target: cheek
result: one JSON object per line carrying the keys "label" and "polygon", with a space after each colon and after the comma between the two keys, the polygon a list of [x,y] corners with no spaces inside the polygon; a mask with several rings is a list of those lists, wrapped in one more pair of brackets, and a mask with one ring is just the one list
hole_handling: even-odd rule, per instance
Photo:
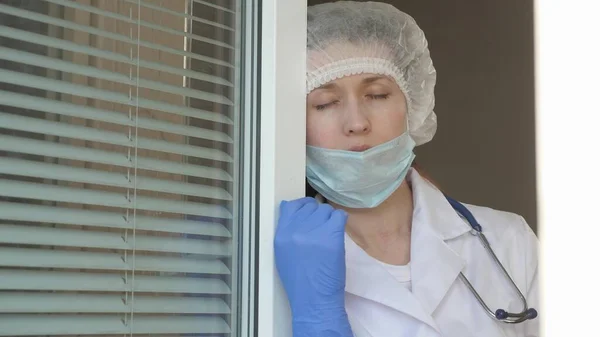
{"label": "cheek", "polygon": [[307,145],[328,148],[335,148],[336,140],[338,133],[335,122],[326,118],[318,118],[309,114],[307,117],[306,141]]}
{"label": "cheek", "polygon": [[377,126],[373,128],[379,130],[380,135],[384,137],[386,140],[390,140],[400,135],[405,132],[407,127],[406,114],[406,110],[401,108],[399,110],[396,106],[384,107],[378,114],[379,119],[378,117]]}
{"label": "cheek", "polygon": [[399,131],[398,135],[399,134],[405,132],[407,127],[407,117],[405,109],[397,109],[390,114],[390,125],[393,125],[394,129]]}

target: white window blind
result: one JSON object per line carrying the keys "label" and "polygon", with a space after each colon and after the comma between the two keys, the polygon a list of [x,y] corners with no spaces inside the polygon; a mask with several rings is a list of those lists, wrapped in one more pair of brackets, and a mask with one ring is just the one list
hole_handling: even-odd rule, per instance
{"label": "white window blind", "polygon": [[243,172],[250,161],[241,146],[248,127],[244,125],[242,78],[246,58],[242,48],[244,17],[242,0],[205,1],[183,0],[61,0],[27,1],[0,1],[0,336],[143,335],[230,336],[240,333],[240,291],[248,281],[240,278],[241,251],[247,243],[240,229],[243,205]]}

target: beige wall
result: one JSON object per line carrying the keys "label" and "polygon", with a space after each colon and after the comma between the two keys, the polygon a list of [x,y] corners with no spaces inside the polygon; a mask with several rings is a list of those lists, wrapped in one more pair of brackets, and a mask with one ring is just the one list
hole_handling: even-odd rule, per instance
{"label": "beige wall", "polygon": [[[459,1],[419,0],[386,0],[390,3],[413,16],[427,35],[433,60],[438,72],[438,83],[436,89],[436,111],[438,115],[438,133],[432,142],[417,149],[417,160],[448,193],[465,202],[483,205],[522,214],[532,227],[536,228],[536,207],[534,110],[533,45],[533,6],[531,0],[481,0]],[[309,5],[329,1],[309,0]]]}

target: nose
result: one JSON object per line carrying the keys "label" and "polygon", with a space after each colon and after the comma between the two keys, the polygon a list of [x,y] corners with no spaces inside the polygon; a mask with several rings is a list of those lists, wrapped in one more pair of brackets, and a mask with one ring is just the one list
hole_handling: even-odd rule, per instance
{"label": "nose", "polygon": [[361,108],[359,104],[352,103],[348,105],[346,110],[345,117],[345,121],[344,130],[347,135],[353,135],[362,134],[370,132],[371,128],[371,124],[365,109]]}

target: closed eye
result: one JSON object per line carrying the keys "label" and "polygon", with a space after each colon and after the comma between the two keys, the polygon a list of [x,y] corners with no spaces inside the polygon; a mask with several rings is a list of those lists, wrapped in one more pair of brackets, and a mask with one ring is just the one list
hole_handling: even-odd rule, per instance
{"label": "closed eye", "polygon": [[334,101],[325,104],[317,105],[314,107],[318,110],[324,110],[338,103],[340,101]]}
{"label": "closed eye", "polygon": [[378,100],[382,99],[386,99],[391,95],[389,94],[379,94],[377,95],[371,94],[366,96],[369,98]]}

